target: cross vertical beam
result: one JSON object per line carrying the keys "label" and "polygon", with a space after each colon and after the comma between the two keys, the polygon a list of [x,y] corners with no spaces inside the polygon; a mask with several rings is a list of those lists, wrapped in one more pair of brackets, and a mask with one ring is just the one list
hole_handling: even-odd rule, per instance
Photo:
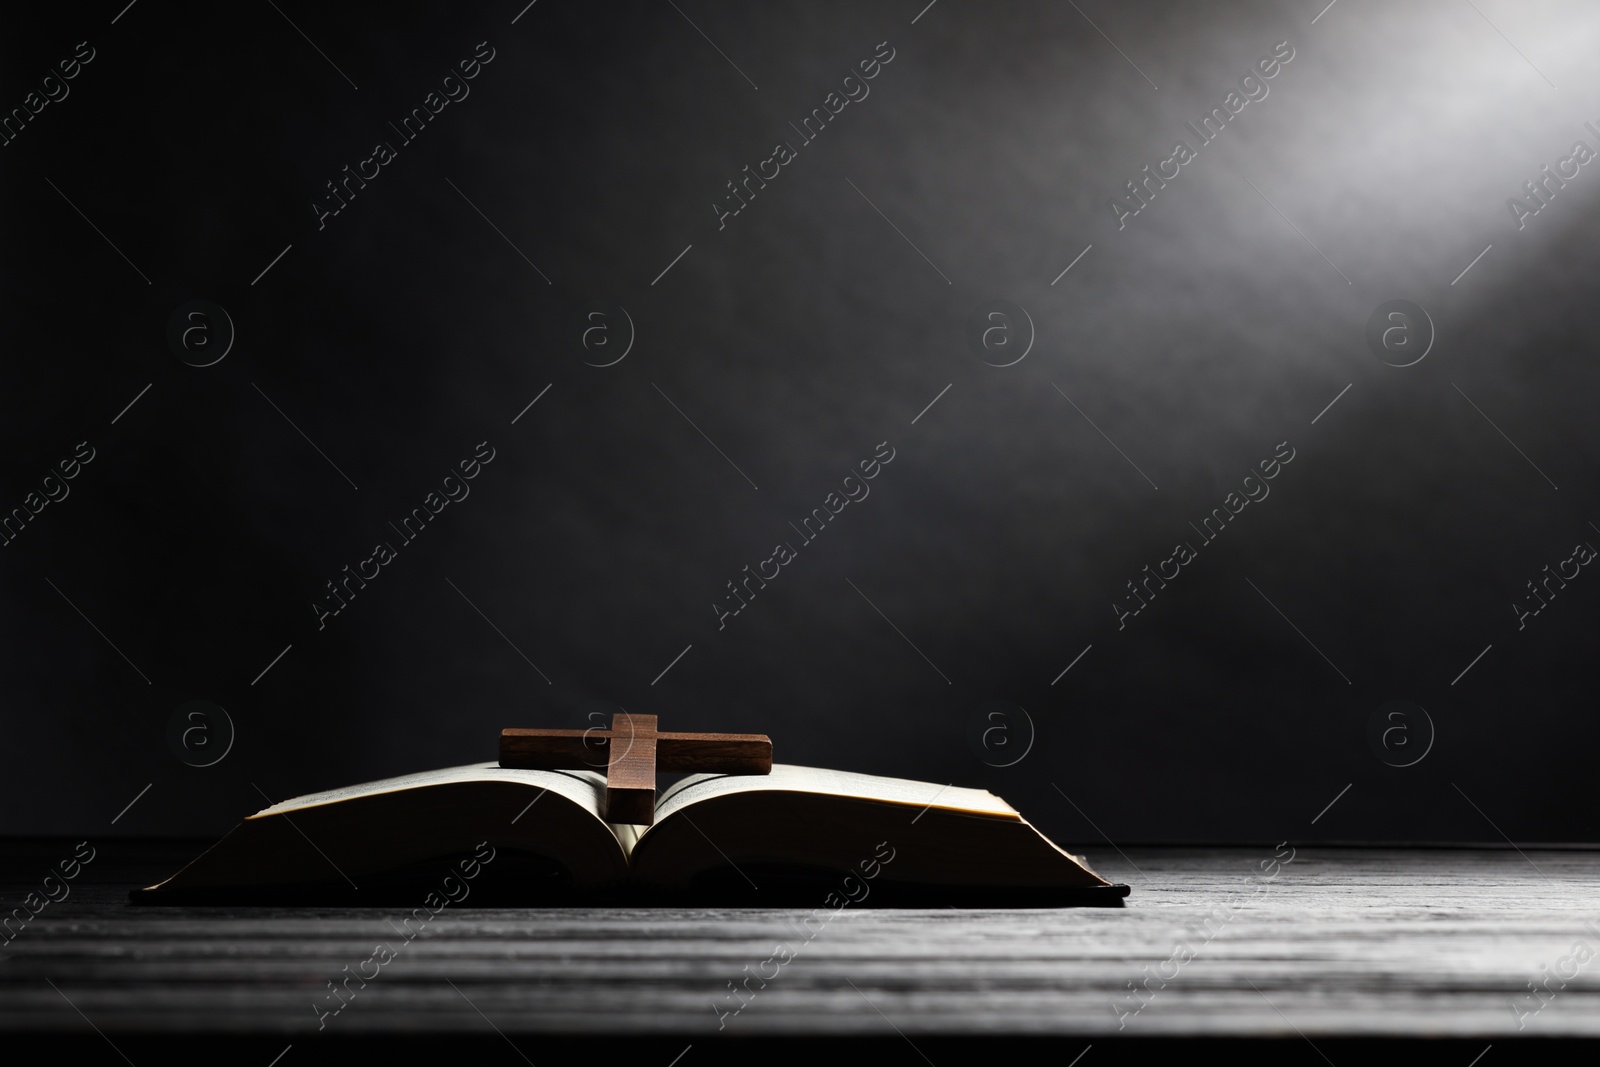
{"label": "cross vertical beam", "polygon": [[605,814],[606,821],[616,823],[652,824],[654,819],[657,727],[657,715],[619,712],[614,716],[610,733]]}

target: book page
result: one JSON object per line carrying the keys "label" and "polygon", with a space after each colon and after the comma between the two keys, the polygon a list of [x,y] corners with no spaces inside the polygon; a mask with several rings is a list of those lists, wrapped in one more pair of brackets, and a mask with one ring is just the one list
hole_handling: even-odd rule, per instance
{"label": "book page", "polygon": [[158,892],[259,891],[271,886],[316,885],[348,870],[365,888],[368,872],[382,879],[474,849],[474,841],[541,856],[564,866],[576,887],[609,885],[627,877],[627,853],[635,836],[630,827],[615,827],[599,817],[604,779],[596,773],[501,768],[492,762],[425,771],[292,798],[251,815],[176,874],[153,889]]}
{"label": "book page", "polygon": [[674,812],[704,799],[746,791],[788,791],[860,798],[919,809],[928,807],[1020,821],[1020,814],[1005,801],[984,790],[850,772],[774,763],[770,775],[693,775],[672,786],[656,801],[657,824]]}
{"label": "book page", "polygon": [[[439,785],[472,782],[509,781],[556,792],[601,818],[601,802],[605,781],[604,776],[590,771],[555,771],[503,768],[493,761],[414,773],[291,798],[273,805],[246,818],[253,819],[360,798]],[[631,841],[624,841],[625,847],[631,847]]]}

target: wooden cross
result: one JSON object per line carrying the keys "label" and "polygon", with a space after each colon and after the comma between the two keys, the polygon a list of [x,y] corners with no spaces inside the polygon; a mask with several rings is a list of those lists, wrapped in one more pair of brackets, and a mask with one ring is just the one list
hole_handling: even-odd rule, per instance
{"label": "wooden cross", "polygon": [[772,748],[768,735],[711,733],[657,732],[657,716],[619,712],[613,716],[611,730],[502,729],[499,746],[499,765],[507,768],[556,769],[594,769],[603,757],[607,779],[605,814],[606,821],[650,825],[654,820],[655,779],[658,771],[764,775],[771,772]]}

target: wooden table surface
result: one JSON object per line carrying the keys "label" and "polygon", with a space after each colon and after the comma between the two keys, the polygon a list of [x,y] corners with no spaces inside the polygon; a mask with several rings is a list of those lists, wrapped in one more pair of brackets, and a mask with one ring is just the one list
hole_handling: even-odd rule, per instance
{"label": "wooden table surface", "polygon": [[[1260,869],[1273,848],[1085,848],[1097,870],[1134,888],[1124,909],[996,910],[846,908],[809,940],[795,932],[805,910],[445,908],[409,943],[395,933],[404,908],[139,908],[126,903],[127,888],[163,877],[197,850],[193,843],[102,843],[63,901],[49,904],[0,949],[0,1034],[79,1038],[123,1052],[169,1037],[250,1039],[261,1064],[290,1044],[296,1060],[352,1037],[379,1035],[457,1043],[481,1040],[544,1065],[538,1050],[582,1038],[649,1040],[661,1055],[694,1044],[697,1060],[728,1038],[873,1038],[942,1065],[956,1037],[1056,1039],[1067,1056],[1090,1044],[1181,1036],[1278,1041],[1304,1063],[1363,1037],[1449,1038],[1450,1059],[1495,1042],[1497,1061],[1516,1037],[1600,1037],[1600,961],[1573,955],[1576,942],[1600,953],[1600,851],[1575,849],[1388,849],[1303,847],[1268,880]],[[72,849],[71,841],[12,841],[0,860],[0,893],[10,910]],[[379,941],[399,947],[338,1014],[320,1018],[312,1002],[330,1002],[325,983],[369,959]],[[761,974],[739,1013],[727,986],[748,968]],[[781,941],[796,948],[787,963],[768,962]],[[1536,999],[1527,985],[1552,973],[1550,991]],[[1151,991],[1136,999],[1128,987],[1149,975]]]}

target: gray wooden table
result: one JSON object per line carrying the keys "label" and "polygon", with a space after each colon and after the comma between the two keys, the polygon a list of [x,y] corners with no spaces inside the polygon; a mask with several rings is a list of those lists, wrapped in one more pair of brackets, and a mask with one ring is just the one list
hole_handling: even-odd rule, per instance
{"label": "gray wooden table", "polygon": [[[127,887],[161,877],[194,851],[192,844],[104,844],[61,901],[47,905],[0,948],[0,1034],[79,1038],[124,1052],[175,1037],[250,1039],[260,1064],[289,1044],[296,1059],[357,1036],[488,1043],[543,1065],[538,1050],[589,1038],[649,1040],[661,1055],[693,1044],[698,1059],[729,1039],[873,1038],[941,1064],[953,1038],[1051,1038],[1068,1057],[1091,1043],[1159,1045],[1161,1037],[1209,1037],[1277,1044],[1312,1063],[1354,1039],[1388,1036],[1453,1039],[1451,1054],[1528,1037],[1600,1037],[1600,963],[1573,951],[1580,942],[1600,954],[1600,852],[1585,850],[1299,848],[1291,863],[1262,870],[1273,848],[1085,849],[1100,872],[1134,887],[1123,909],[984,911],[843,909],[810,937],[803,910],[445,908],[408,942],[402,935],[405,909],[135,908],[125,903]],[[13,908],[72,847],[70,841],[9,842],[0,871],[5,908]],[[346,969],[374,976],[342,1000],[327,989]],[[393,959],[369,963],[379,942],[394,949]],[[747,992],[737,999],[728,987],[748,975]],[[314,1004],[344,1005],[337,1014],[320,1015]]]}

